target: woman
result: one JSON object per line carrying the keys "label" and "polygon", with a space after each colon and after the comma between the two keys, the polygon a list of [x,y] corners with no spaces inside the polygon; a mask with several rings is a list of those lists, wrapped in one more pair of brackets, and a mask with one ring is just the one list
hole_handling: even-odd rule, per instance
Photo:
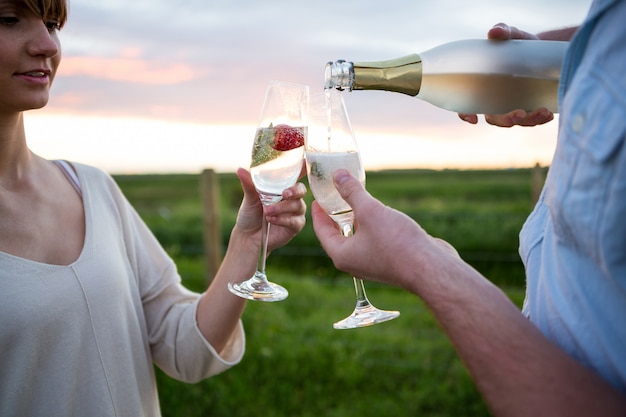
{"label": "woman", "polygon": [[[225,283],[247,278],[254,272],[258,257],[263,209],[247,171],[237,171],[245,194],[221,268],[204,294],[195,294],[182,287],[174,264],[108,175],[95,168],[76,163],[44,160],[27,147],[22,112],[45,107],[61,56],[57,33],[67,19],[66,0],[0,0],[0,188],[0,415],[5,416],[156,416],[160,415],[153,370],[153,363],[175,378],[191,383],[223,371],[241,360],[245,340],[240,318],[246,301],[229,293]],[[304,184],[298,184],[285,191],[283,201],[264,210],[273,226],[270,249],[285,245],[305,224]]]}

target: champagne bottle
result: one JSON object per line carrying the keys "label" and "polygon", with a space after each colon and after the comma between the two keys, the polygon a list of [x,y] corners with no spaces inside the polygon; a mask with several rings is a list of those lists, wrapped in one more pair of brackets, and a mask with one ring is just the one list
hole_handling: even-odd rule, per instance
{"label": "champagne bottle", "polygon": [[518,109],[532,111],[542,107],[556,113],[558,109],[558,86],[561,68],[568,42],[560,41],[513,40],[503,41],[471,39],[447,43],[421,53],[379,62],[348,62],[341,60],[327,63],[325,70],[325,89],[335,88],[339,90],[382,90],[407,94],[421,99],[439,107],[456,112],[474,114],[502,114]]}

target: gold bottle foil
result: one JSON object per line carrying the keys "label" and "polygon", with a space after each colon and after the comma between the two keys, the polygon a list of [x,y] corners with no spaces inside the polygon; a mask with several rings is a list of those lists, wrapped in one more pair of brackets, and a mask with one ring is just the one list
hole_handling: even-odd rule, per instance
{"label": "gold bottle foil", "polygon": [[356,62],[353,64],[354,74],[354,83],[352,87],[353,90],[382,90],[403,93],[412,96],[416,96],[420,90],[422,79],[422,62],[420,56],[416,54],[412,54],[407,56],[390,60],[374,62]]}

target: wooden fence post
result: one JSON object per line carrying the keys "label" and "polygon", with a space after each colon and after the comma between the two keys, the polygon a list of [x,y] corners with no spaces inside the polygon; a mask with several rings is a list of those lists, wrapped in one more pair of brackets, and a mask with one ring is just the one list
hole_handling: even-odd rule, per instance
{"label": "wooden fence post", "polygon": [[538,162],[532,169],[531,188],[531,194],[532,201],[531,202],[533,207],[535,206],[538,200],[542,190],[545,180],[544,170]]}
{"label": "wooden fence post", "polygon": [[222,247],[221,242],[220,219],[219,183],[217,174],[211,169],[204,169],[201,175],[200,189],[203,211],[203,228],[204,250],[206,266],[205,277],[207,285],[212,281],[218,269],[222,259]]}

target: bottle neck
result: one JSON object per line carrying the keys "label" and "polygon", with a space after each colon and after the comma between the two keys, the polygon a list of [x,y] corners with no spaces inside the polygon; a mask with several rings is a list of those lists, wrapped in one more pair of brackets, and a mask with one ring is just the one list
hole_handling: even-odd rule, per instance
{"label": "bottle neck", "polygon": [[353,63],[343,60],[339,60],[334,62],[327,62],[325,69],[325,89],[330,89],[335,88],[340,91],[347,89],[351,91],[354,83],[354,72]]}
{"label": "bottle neck", "polygon": [[382,90],[402,93],[415,96],[419,93],[422,80],[422,62],[420,56],[415,53],[407,56],[390,60],[374,62],[357,62],[353,63],[344,61],[329,62],[326,66],[325,77],[325,88],[332,88],[354,90]]}

